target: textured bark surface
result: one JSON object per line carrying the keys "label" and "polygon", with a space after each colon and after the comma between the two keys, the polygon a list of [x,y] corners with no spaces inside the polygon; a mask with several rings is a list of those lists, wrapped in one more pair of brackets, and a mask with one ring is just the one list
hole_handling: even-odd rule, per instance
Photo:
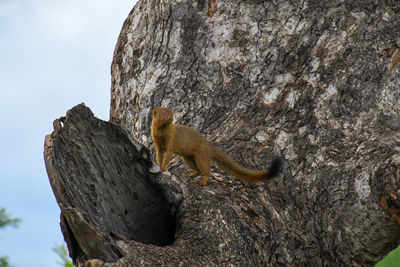
{"label": "textured bark surface", "polygon": [[[46,137],[45,144],[45,157],[46,167],[54,193],[61,209],[61,225],[63,234],[70,250],[71,257],[76,261],[81,261],[93,258],[98,258],[108,261],[115,261],[124,255],[123,249],[120,244],[115,243],[120,240],[135,240],[146,244],[165,245],[174,243],[175,223],[174,200],[167,201],[161,191],[149,182],[150,170],[152,163],[149,159],[149,153],[147,149],[133,140],[126,132],[117,125],[96,119],[88,108],[81,104],[68,111],[67,116],[54,121],[54,132]],[[179,190],[175,195],[179,196]]]}
{"label": "textured bark surface", "polygon": [[271,183],[256,186],[242,183],[216,169],[213,178],[205,188],[200,188],[193,180],[180,175],[187,171],[178,160],[170,167],[183,191],[183,201],[178,210],[178,227],[175,244],[161,248],[137,244],[114,266],[137,265],[143,263],[191,266],[209,265],[213,266],[236,265],[331,266],[372,265],[397,245],[400,237],[399,213],[400,113],[400,1],[237,1],[169,1],[141,0],[135,7],[125,22],[115,50],[112,71],[110,120],[123,126],[140,142],[151,147],[150,130],[152,109],[158,105],[174,109],[176,121],[198,130],[244,165],[255,168],[265,167],[275,154],[286,158],[283,174]]}
{"label": "textured bark surface", "polygon": [[[400,236],[400,55],[400,1],[264,1],[212,0],[186,1],[140,0],[125,22],[115,50],[112,71],[110,123],[96,119],[86,107],[79,105],[68,112],[67,116],[54,122],[55,131],[45,139],[45,161],[51,184],[62,211],[61,226],[72,257],[78,266],[93,258],[92,266],[367,266],[375,263],[399,244]],[[255,185],[244,183],[216,168],[212,169],[213,176],[206,187],[201,187],[192,179],[181,174],[189,172],[178,159],[172,162],[167,173],[162,173],[149,160],[152,156],[146,148],[130,138],[127,131],[138,141],[153,150],[150,136],[151,112],[157,105],[173,108],[176,122],[195,128],[245,166],[258,169],[267,167],[273,157],[280,155],[286,159],[282,174],[270,183]]]}

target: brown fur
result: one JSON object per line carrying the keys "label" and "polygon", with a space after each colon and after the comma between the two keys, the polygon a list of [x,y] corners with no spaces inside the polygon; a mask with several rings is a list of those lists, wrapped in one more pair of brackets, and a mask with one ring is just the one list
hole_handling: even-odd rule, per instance
{"label": "brown fur", "polygon": [[155,108],[153,112],[153,118],[151,131],[156,153],[156,159],[162,171],[166,170],[167,166],[171,159],[173,154],[180,155],[184,163],[194,171],[187,176],[194,177],[203,174],[203,179],[198,183],[204,187],[210,178],[210,165],[212,160],[216,162],[222,169],[245,181],[253,182],[268,181],[278,172],[281,164],[280,160],[277,159],[273,161],[269,170],[254,171],[244,168],[226,154],[216,148],[202,135],[198,132],[188,127],[173,123],[173,115],[172,110],[165,108]]}

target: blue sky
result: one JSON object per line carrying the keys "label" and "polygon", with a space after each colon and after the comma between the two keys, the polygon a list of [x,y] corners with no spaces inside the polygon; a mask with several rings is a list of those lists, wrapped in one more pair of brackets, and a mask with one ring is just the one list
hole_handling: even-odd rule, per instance
{"label": "blue sky", "polygon": [[114,48],[123,22],[137,0],[0,0],[0,183],[0,205],[15,217],[20,217],[22,221],[18,229],[8,228],[0,230],[0,256],[8,254],[10,263],[18,267],[39,267],[56,266],[58,258],[52,250],[53,245],[63,243],[59,222],[59,209],[50,187],[43,160],[43,144],[45,135],[51,133],[53,120],[64,115],[66,111],[75,105],[83,102],[90,107],[96,116],[105,120],[109,120],[110,86],[111,82],[110,69]]}

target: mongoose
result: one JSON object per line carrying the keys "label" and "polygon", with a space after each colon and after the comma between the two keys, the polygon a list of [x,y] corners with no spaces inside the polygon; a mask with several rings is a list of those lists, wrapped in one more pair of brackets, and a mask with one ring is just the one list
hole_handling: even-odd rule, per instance
{"label": "mongoose", "polygon": [[171,109],[159,107],[154,109],[151,132],[156,152],[156,159],[162,171],[166,170],[167,166],[171,159],[173,154],[179,155],[187,166],[194,171],[186,176],[193,177],[203,174],[203,179],[198,183],[202,186],[205,186],[209,180],[210,176],[210,165],[211,161],[215,161],[222,169],[232,174],[238,178],[245,181],[254,182],[268,181],[278,173],[281,165],[281,160],[277,158],[273,160],[269,169],[260,171],[255,171],[247,169],[241,166],[225,153],[216,148],[202,135],[193,129],[186,126],[173,123],[173,114]]}

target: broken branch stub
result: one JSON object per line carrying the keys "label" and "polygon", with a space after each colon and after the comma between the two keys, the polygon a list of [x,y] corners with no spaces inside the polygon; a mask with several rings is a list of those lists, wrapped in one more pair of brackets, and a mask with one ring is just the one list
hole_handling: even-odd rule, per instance
{"label": "broken branch stub", "polygon": [[147,244],[161,246],[170,244],[174,242],[175,219],[170,205],[160,190],[154,187],[148,180],[149,170],[151,163],[148,150],[143,146],[134,141],[123,129],[115,124],[97,119],[85,104],[80,104],[68,111],[67,116],[54,121],[55,130],[51,135],[47,135],[45,141],[45,163],[51,185],[56,198],[61,210],[61,227],[72,258],[96,258],[108,261],[115,261],[123,255],[120,248],[115,244],[116,240],[132,240]]}

